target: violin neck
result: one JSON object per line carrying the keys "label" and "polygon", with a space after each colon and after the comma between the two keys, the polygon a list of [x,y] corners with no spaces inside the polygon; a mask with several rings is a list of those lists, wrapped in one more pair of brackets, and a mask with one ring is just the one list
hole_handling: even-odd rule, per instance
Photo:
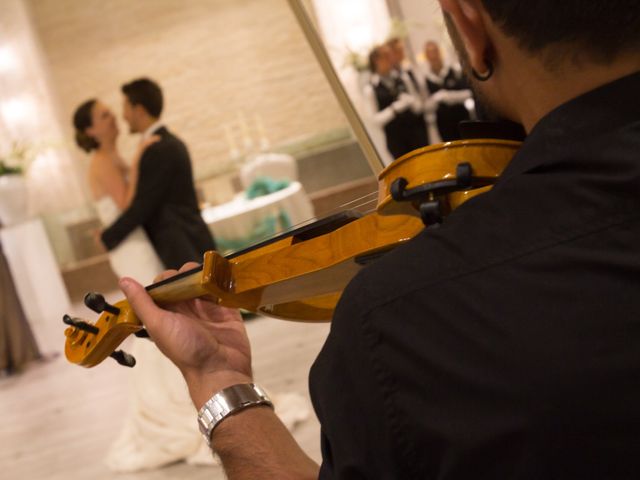
{"label": "violin neck", "polygon": [[146,287],[147,290],[154,302],[160,305],[175,302],[183,301],[192,299],[206,295],[208,292],[203,286],[202,282],[203,268],[201,266],[182,273],[178,275]]}

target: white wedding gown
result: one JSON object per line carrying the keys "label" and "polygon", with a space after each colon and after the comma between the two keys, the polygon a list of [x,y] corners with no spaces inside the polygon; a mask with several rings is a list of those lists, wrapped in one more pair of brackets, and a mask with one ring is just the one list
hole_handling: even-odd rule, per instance
{"label": "white wedding gown", "polygon": [[[120,472],[130,472],[156,468],[181,460],[197,465],[218,464],[199,431],[197,423],[197,413],[188,393],[186,384],[180,372],[157,348],[151,340],[134,338],[131,352],[137,361],[130,378],[130,408],[121,432],[107,453],[106,462],[110,469]],[[139,227],[132,232],[114,249],[109,252],[110,264],[118,277],[129,276],[144,284],[150,284],[156,275],[165,270],[143,229]],[[279,417],[290,430],[310,416],[307,400],[297,393],[280,393],[271,397]],[[103,197],[94,203],[101,223],[105,226],[111,225],[121,213],[111,197]]]}
{"label": "white wedding gown", "polygon": [[[155,468],[184,459],[196,464],[213,463],[213,458],[198,429],[195,408],[190,399],[185,381],[179,371],[157,348],[151,340],[134,338],[132,352],[137,361],[130,378],[131,385],[130,406],[124,425],[118,437],[108,451],[106,462],[110,469],[120,472],[129,472]],[[143,229],[139,226],[114,249],[109,252],[109,258],[112,268],[118,277],[129,276],[144,284],[150,284],[156,275],[165,270]],[[107,196],[94,203],[101,223],[105,226],[112,224],[117,218],[120,212],[112,198]]]}

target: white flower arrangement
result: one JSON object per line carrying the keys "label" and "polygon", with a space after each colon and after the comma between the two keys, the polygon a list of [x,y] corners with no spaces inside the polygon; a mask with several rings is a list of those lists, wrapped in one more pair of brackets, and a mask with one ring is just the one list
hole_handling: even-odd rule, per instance
{"label": "white flower arrangement", "polygon": [[19,175],[24,174],[35,157],[37,152],[35,148],[29,145],[17,142],[13,142],[9,151],[0,155],[0,176],[5,175]]}

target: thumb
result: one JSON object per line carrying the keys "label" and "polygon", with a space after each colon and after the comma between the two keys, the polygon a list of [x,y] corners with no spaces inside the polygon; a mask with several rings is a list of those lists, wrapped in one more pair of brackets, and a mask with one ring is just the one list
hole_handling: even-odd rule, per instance
{"label": "thumb", "polygon": [[125,277],[119,280],[119,285],[136,314],[145,326],[151,325],[153,327],[163,312],[153,301],[143,286],[131,278]]}

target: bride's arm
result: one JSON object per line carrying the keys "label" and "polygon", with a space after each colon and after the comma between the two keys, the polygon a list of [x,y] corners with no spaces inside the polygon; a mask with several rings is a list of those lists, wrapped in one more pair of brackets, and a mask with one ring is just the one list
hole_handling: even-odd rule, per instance
{"label": "bride's arm", "polygon": [[138,181],[139,171],[139,162],[146,149],[153,144],[160,140],[160,136],[154,135],[140,144],[133,159],[132,164],[129,170],[129,178],[128,178],[126,194],[122,206],[120,206],[121,210],[126,209],[131,203],[135,195]]}

